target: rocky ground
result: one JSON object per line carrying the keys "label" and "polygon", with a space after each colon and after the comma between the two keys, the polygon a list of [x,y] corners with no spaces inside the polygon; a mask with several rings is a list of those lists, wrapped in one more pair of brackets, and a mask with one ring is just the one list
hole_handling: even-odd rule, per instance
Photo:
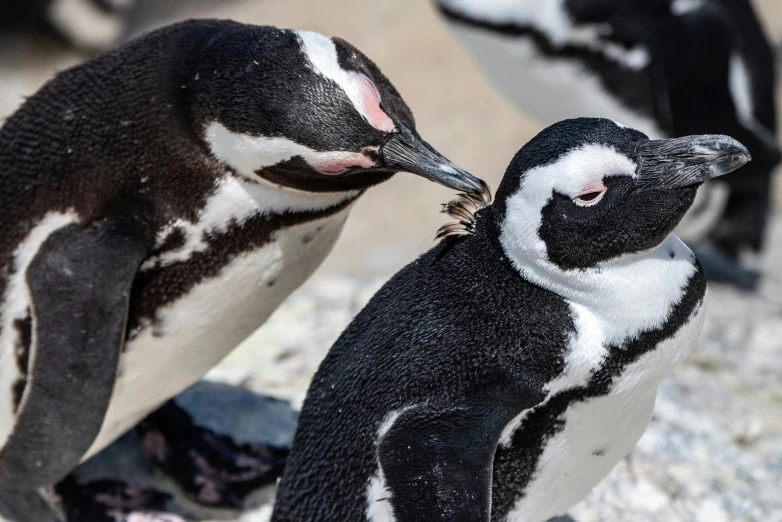
{"label": "rocky ground", "polygon": [[[759,293],[751,295],[715,285],[711,286],[705,330],[693,355],[661,388],[653,422],[636,449],[572,514],[579,522],[644,521],[731,522],[735,521],[782,522],[782,218],[772,226],[769,252],[758,262],[768,274]],[[452,40],[423,0],[397,0],[393,3],[370,0],[343,0],[338,11],[322,0],[235,0],[213,1],[141,0],[130,34],[185,17],[200,16],[230,17],[242,21],[312,29],[345,37],[377,61],[415,110],[421,133],[447,155],[496,186],[510,157],[540,126],[517,113],[488,86],[462,49]],[[320,270],[275,313],[271,320],[207,376],[301,403],[310,378],[332,342],[378,287],[395,271],[430,246],[440,219],[437,204],[450,198],[448,191],[409,176],[400,176],[365,196],[356,208],[335,251]],[[56,70],[84,59],[44,40],[15,40],[0,55],[0,115],[8,114]],[[133,463],[161,489],[172,487],[141,464],[131,440],[98,458],[115,470],[117,462]],[[263,493],[253,500],[246,513],[208,513],[197,518],[259,522],[269,513]],[[774,36],[782,34],[782,10],[776,0],[760,1]]]}

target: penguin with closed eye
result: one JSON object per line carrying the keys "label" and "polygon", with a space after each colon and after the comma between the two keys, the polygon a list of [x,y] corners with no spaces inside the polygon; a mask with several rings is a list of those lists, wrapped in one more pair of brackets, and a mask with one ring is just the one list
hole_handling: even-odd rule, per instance
{"label": "penguin with closed eye", "polygon": [[[200,378],[265,321],[275,308],[316,269],[334,245],[355,201],[368,189],[400,171],[412,172],[450,188],[476,193],[485,189],[483,182],[451,163],[418,135],[412,113],[397,90],[371,60],[346,41],[311,32],[246,25],[229,21],[193,20],[157,30],[109,53],[58,74],[6,121],[0,136],[0,486],[27,491],[56,483],[74,468]],[[222,506],[226,501],[218,465],[204,457],[197,468],[210,471],[210,494],[203,495],[204,477],[195,476],[185,485],[196,499]]]}
{"label": "penguin with closed eye", "polygon": [[508,167],[492,205],[472,195],[445,207],[458,221],[440,230],[443,241],[395,275],[367,304],[332,347],[313,380],[304,403],[289,458],[277,494],[272,522],[351,520],[375,522],[449,521],[454,522],[542,522],[564,513],[583,498],[634,447],[650,420],[658,385],[691,350],[703,324],[706,279],[694,253],[672,232],[692,204],[701,183],[735,170],[751,159],[747,149],[729,136],[704,135],[658,140],[608,119],[584,118],[562,121],[543,130],[518,152]]}
{"label": "penguin with closed eye", "polygon": [[436,0],[439,12],[494,85],[521,109],[545,124],[582,115],[609,117],[643,131],[653,139],[718,132],[735,137],[751,151],[754,161],[738,176],[706,185],[676,231],[702,256],[707,275],[714,281],[725,281],[746,289],[755,288],[760,275],[740,262],[742,252],[761,252],[771,207],[772,175],[781,158],[776,132],[775,56],[749,0],[556,0],[542,5],[534,0]]}

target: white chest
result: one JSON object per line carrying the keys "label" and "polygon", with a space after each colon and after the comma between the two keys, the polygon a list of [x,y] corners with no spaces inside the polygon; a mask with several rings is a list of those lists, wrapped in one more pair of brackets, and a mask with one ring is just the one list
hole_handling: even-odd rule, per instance
{"label": "white chest", "polygon": [[[658,385],[691,351],[702,327],[705,314],[701,305],[691,315],[687,323],[679,329],[673,337],[667,339],[624,368],[620,375],[615,378],[607,395],[572,402],[560,417],[565,427],[546,441],[535,471],[523,497],[519,498],[505,520],[509,522],[542,522],[552,517],[564,514],[590,492],[635,445],[644,432],[651,418]],[[558,394],[567,392],[567,386],[553,383],[555,390],[549,395],[547,402]],[[523,426],[525,413],[509,427]],[[594,347],[593,353],[600,352],[600,347]]]}
{"label": "white chest", "polygon": [[126,346],[119,364],[118,376],[109,408],[100,433],[85,458],[100,450],[122,433],[133,426],[151,411],[199,379],[264,322],[286,297],[309,277],[327,255],[336,241],[349,212],[347,208],[331,216],[282,229],[274,233],[272,240],[261,247],[237,256],[221,269],[217,276],[203,280],[178,300],[158,311],[155,323],[142,329]]}

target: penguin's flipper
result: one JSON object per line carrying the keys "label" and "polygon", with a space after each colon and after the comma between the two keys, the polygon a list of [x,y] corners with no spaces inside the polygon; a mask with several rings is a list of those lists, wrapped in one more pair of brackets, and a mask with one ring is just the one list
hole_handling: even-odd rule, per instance
{"label": "penguin's flipper", "polygon": [[500,408],[470,406],[441,409],[428,405],[410,409],[400,414],[379,444],[378,454],[396,521],[402,522],[447,520],[451,522],[486,522],[490,521],[492,462],[501,433],[509,418]]}
{"label": "penguin's flipper", "polygon": [[32,489],[52,484],[60,480],[77,465],[99,432],[112,392],[125,331],[131,285],[138,268],[151,246],[150,236],[138,223],[108,218],[92,226],[69,225],[54,232],[46,239],[30,264],[26,274],[33,312],[33,332],[28,380],[20,402],[14,428],[0,455],[0,484],[17,489]]}

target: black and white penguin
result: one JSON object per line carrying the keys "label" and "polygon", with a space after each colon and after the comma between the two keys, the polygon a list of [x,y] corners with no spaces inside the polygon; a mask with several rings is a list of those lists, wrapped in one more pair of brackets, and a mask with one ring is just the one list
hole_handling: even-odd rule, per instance
{"label": "black and white penguin", "polygon": [[650,420],[658,383],[689,353],[702,325],[706,281],[695,255],[671,232],[693,202],[700,183],[738,168],[750,159],[747,150],[733,139],[713,134],[652,141],[640,132],[605,119],[584,118],[559,122],[536,135],[511,161],[491,207],[472,196],[450,204],[446,210],[460,221],[440,231],[449,237],[390,279],[333,345],[310,386],[277,496],[273,522],[346,520],[379,522],[448,521],[540,522],[564,513],[585,495],[632,449]]}
{"label": "black and white penguin", "polygon": [[117,44],[126,31],[128,16],[137,0],[32,0],[23,2],[10,1],[0,4],[0,30],[4,31],[25,29],[34,30],[43,27],[50,30],[74,47],[83,51],[92,52],[107,50]]}
{"label": "black and white penguin", "polygon": [[704,265],[710,277],[731,279],[740,286],[752,287],[758,277],[736,265],[734,274],[719,274],[718,263],[724,256],[735,261],[743,250],[761,251],[771,200],[771,173],[781,159],[776,135],[775,64],[773,51],[748,0],[552,0],[543,5],[537,0],[437,0],[437,7],[461,42],[468,48],[493,84],[520,108],[546,125],[560,120],[584,115],[609,117],[643,131],[653,139],[708,133],[728,134],[745,144],[755,158],[740,176],[705,186],[677,230],[684,240],[716,254],[713,264]]}
{"label": "black and white penguin", "polygon": [[252,26],[226,21],[188,21],[159,30],[98,58],[59,74],[10,117],[0,132],[0,342],[0,486],[26,490],[52,484],[203,375],[261,324],[294,289],[307,279],[332,248],[356,199],[369,187],[390,178],[396,170],[412,172],[457,190],[481,191],[484,183],[449,162],[416,134],[412,113],[391,83],[370,60],[345,41],[310,32]]}

